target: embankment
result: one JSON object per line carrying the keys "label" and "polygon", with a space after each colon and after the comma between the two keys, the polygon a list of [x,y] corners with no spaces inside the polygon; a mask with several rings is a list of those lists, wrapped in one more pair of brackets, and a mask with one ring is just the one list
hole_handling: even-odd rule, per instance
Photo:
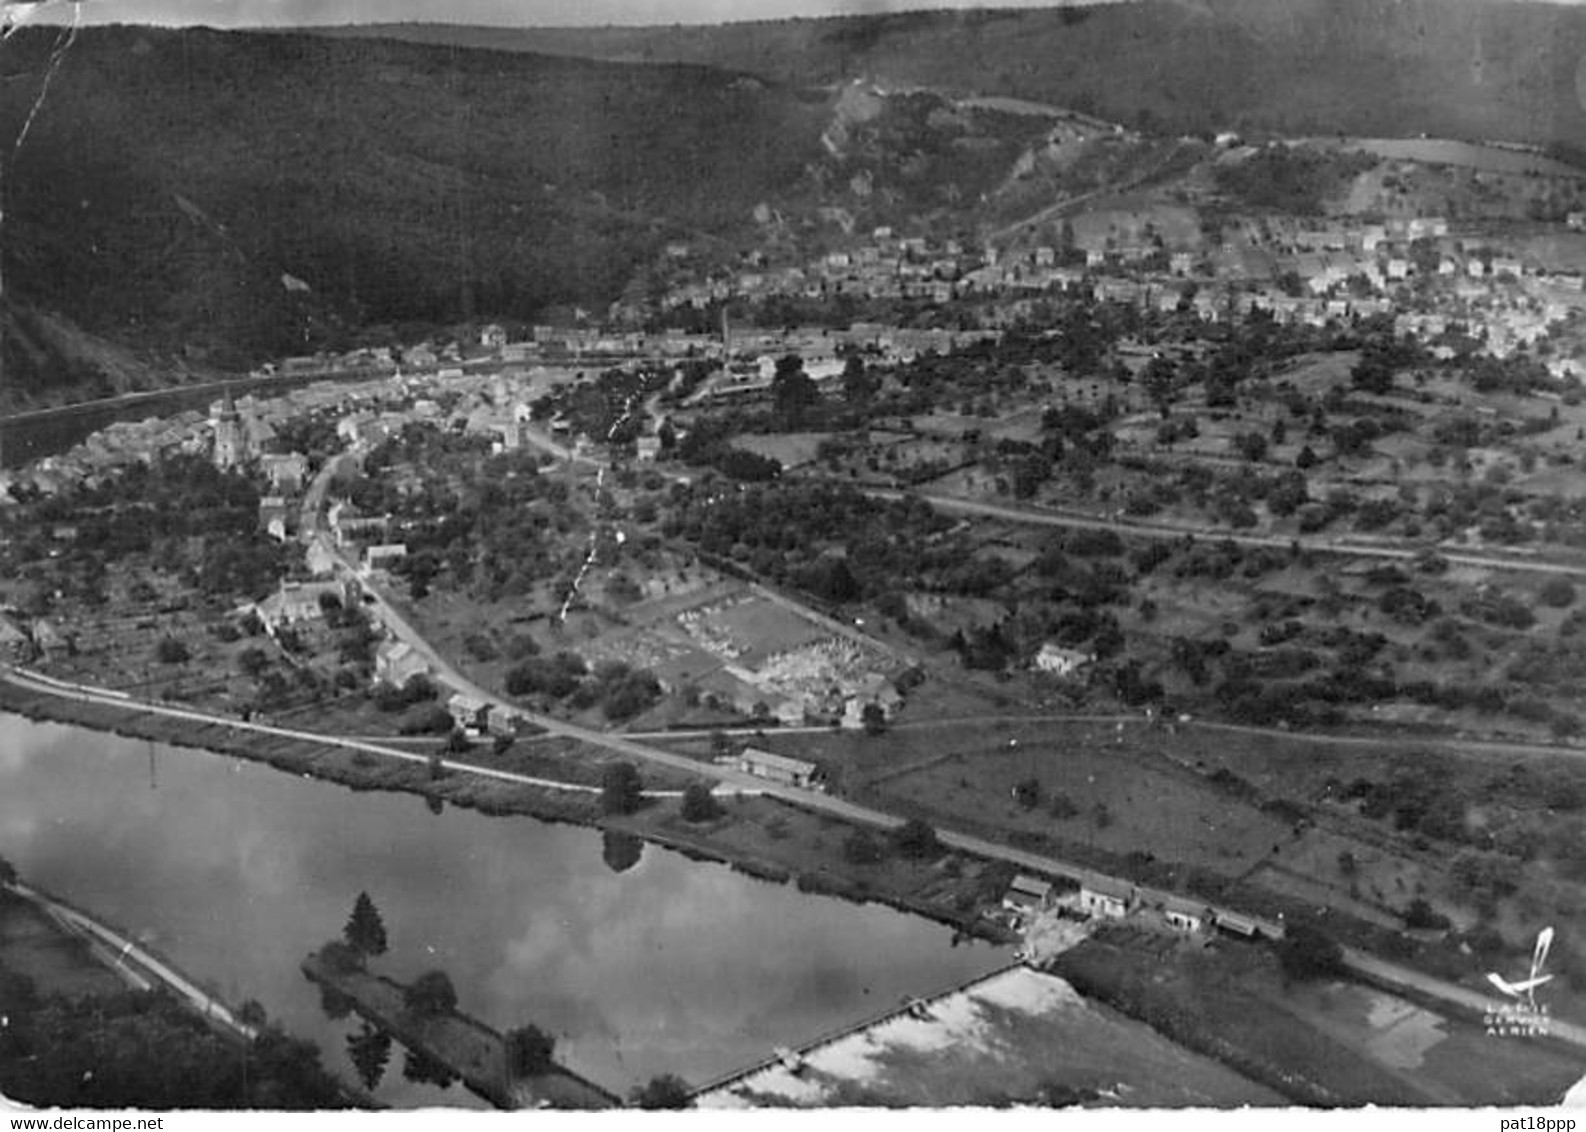
{"label": "embankment", "polygon": [[345,997],[360,1015],[387,1032],[408,1049],[418,1051],[455,1073],[471,1090],[502,1110],[538,1107],[579,1110],[608,1109],[622,1105],[618,1097],[559,1064],[540,1074],[521,1076],[510,1071],[506,1037],[477,1019],[454,1009],[422,1016],[406,1008],[407,988],[393,980],[361,970],[339,970],[315,954],[303,960],[302,971],[312,981]]}

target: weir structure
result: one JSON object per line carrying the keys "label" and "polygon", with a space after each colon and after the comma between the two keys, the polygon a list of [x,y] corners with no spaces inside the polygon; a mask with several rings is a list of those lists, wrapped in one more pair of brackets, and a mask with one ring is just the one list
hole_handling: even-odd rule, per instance
{"label": "weir structure", "polygon": [[865,1018],[828,1031],[795,1047],[778,1050],[748,1066],[732,1071],[691,1090],[690,1097],[693,1102],[708,1094],[728,1091],[733,1086],[761,1072],[780,1066],[796,1072],[797,1065],[817,1050],[849,1037],[903,1016],[919,1018],[928,1017],[933,1006],[952,997],[971,993],[977,988],[1023,965],[1023,960],[1017,959],[1005,963],[986,973],[974,976],[927,995],[906,998],[896,1006],[887,1008]]}

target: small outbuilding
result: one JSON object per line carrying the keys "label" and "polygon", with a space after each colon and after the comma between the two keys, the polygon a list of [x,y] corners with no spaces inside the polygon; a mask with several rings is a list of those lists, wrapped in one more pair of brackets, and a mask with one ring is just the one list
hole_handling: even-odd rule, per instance
{"label": "small outbuilding", "polygon": [[772,753],[748,746],[739,756],[739,768],[742,772],[782,784],[804,789],[815,788],[820,769],[813,763]]}
{"label": "small outbuilding", "polygon": [[1015,876],[1003,898],[1002,905],[1004,909],[1023,915],[1032,915],[1050,908],[1053,896],[1053,887],[1050,883],[1027,875],[1021,874]]}

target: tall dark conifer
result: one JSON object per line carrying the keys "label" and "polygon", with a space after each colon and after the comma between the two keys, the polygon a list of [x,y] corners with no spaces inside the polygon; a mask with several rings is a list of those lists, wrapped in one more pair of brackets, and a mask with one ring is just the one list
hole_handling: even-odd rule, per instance
{"label": "tall dark conifer", "polygon": [[343,933],[347,944],[365,958],[374,957],[385,953],[387,949],[387,938],[383,921],[373,902],[366,892],[360,892]]}

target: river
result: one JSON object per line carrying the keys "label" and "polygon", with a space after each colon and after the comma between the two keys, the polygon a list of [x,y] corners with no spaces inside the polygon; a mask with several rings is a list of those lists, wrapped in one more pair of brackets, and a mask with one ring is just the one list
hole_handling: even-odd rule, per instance
{"label": "river", "polygon": [[[954,943],[950,929],[888,909],[806,894],[649,846],[621,873],[606,863],[601,833],[449,808],[436,815],[417,796],[353,792],[226,756],[170,747],[0,714],[0,851],[27,880],[139,938],[232,1003],[256,997],[285,1028],[319,1043],[331,1068],[353,1081],[345,1040],[356,1024],[325,1017],[317,990],[298,971],[303,955],[340,932],[358,892],[367,890],[384,917],[391,949],[374,967],[401,980],[441,967],[457,987],[460,1008],[501,1029],[532,1022],[556,1035],[560,1060],[619,1094],[663,1071],[697,1082],[901,1000],[989,970],[1005,961],[1008,951],[982,943]],[[390,1105],[480,1104],[458,1085],[442,1091],[405,1080],[398,1051],[375,1094]]]}

